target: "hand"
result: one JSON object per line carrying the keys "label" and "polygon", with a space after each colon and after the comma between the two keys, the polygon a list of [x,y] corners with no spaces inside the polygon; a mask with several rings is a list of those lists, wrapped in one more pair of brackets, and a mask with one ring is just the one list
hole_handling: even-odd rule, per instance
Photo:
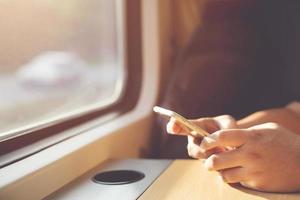
{"label": "hand", "polygon": [[[191,157],[198,158],[207,158],[210,154],[221,152],[225,150],[224,148],[217,147],[208,151],[204,152],[199,149],[199,146],[202,140],[202,138],[197,138],[190,136],[184,127],[183,128],[179,122],[178,122],[173,118],[171,118],[167,125],[167,131],[172,134],[189,136],[188,137],[188,147],[187,145],[188,152]],[[195,120],[189,120],[199,126],[203,129],[207,131],[208,133],[212,133],[219,130],[231,128],[237,128],[237,123],[234,119],[234,118],[228,115],[222,115],[224,116],[220,116],[212,118],[202,118]]]}
{"label": "hand", "polygon": [[217,154],[212,154],[205,162],[205,166],[210,170],[219,171],[221,176],[225,182],[231,183],[235,183],[239,182],[243,185],[247,187],[263,191],[276,192],[291,192],[300,190],[300,136],[274,123],[267,123],[265,124],[259,125],[246,129],[235,129],[221,130],[214,133],[209,136],[204,138],[200,145],[198,146],[198,150],[202,152],[206,152],[217,147],[236,147],[233,149]]}

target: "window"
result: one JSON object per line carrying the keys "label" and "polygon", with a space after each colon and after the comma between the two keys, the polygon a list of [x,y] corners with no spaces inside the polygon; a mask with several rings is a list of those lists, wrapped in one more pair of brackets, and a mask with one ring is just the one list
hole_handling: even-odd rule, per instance
{"label": "window", "polygon": [[0,92],[1,96],[0,105],[0,131],[2,139],[17,130],[28,129],[82,112],[90,108],[108,104],[116,100],[120,93],[121,82],[124,77],[120,42],[118,36],[118,17],[116,1],[106,0],[30,0],[26,1],[11,0],[0,2],[0,27],[1,31],[0,40]]}
{"label": "window", "polygon": [[0,1],[0,123],[0,156],[31,143],[62,131],[113,110],[123,112],[133,107],[139,95],[141,76],[140,8],[138,0],[37,0],[20,1],[16,0]]}

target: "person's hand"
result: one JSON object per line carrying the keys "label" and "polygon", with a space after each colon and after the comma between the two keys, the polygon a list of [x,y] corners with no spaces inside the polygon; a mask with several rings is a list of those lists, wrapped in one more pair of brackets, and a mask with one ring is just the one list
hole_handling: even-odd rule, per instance
{"label": "person's hand", "polygon": [[[186,129],[178,122],[173,118],[171,118],[167,125],[167,130],[170,134],[183,135],[188,136],[188,143],[187,147],[189,155],[190,156],[194,158],[206,158],[210,155],[214,153],[216,153],[224,151],[224,148],[220,147],[217,147],[205,152],[200,150],[199,146],[202,140],[202,138],[198,138],[190,136]],[[234,118],[228,115],[217,116],[219,117],[209,118],[202,118],[194,120],[189,120],[199,126],[203,129],[207,131],[209,133],[214,133],[215,131],[232,128],[237,128],[237,123]]]}
{"label": "person's hand", "polygon": [[232,183],[238,183],[238,182],[247,187],[263,191],[276,192],[285,192],[300,191],[300,136],[274,123],[266,123],[246,129],[232,129],[216,131],[216,132],[204,138],[200,145],[198,147],[199,151],[206,152],[217,147],[234,147],[233,149],[209,156],[205,161],[205,166],[210,170],[219,171],[221,176],[225,182]]}

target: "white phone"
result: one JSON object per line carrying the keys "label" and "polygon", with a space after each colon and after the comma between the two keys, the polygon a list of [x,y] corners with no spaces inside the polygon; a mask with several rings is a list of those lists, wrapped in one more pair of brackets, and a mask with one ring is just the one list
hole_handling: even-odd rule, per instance
{"label": "white phone", "polygon": [[204,137],[210,135],[206,131],[201,128],[193,123],[187,120],[187,119],[175,112],[158,106],[155,106],[153,109],[153,111],[160,114],[165,116],[172,117],[175,119],[185,127],[186,127],[190,134],[195,137]]}

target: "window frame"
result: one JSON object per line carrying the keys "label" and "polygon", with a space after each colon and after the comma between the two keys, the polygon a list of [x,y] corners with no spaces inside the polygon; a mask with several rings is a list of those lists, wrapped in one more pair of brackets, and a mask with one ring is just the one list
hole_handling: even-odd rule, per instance
{"label": "window frame", "polygon": [[[16,134],[12,134],[10,137],[0,141],[0,156],[1,156],[49,137],[67,130],[73,128],[110,113],[116,112],[120,115],[125,113],[133,109],[137,102],[141,93],[142,71],[142,58],[141,35],[141,19],[140,2],[137,0],[116,0],[118,18],[123,18],[122,23],[119,19],[117,25],[123,30],[122,34],[118,34],[118,40],[122,42],[119,47],[121,57],[123,54],[123,61],[119,64],[123,65],[126,72],[122,72],[123,78],[117,85],[117,90],[123,90],[121,91],[116,91],[119,95],[112,98],[114,102],[110,101],[103,105],[98,107],[93,107],[83,112],[77,113],[74,115],[45,124],[37,126],[24,131],[21,131]],[[7,166],[10,162],[1,167]],[[123,88],[119,86],[123,84]]]}
{"label": "window frame", "polygon": [[[142,52],[137,52],[142,54],[142,79],[140,93],[136,104],[127,112],[105,123],[86,131],[83,133],[55,145],[20,161],[0,169],[0,199],[42,199],[66,185],[83,174],[96,167],[108,159],[116,159],[145,157],[145,152],[151,149],[150,139],[153,136],[150,129],[153,118],[152,108],[157,102],[159,95],[161,80],[161,70],[166,64],[169,57],[161,56],[171,53],[165,46],[171,44],[170,36],[170,32],[166,30],[166,24],[164,20],[165,10],[169,9],[169,1],[161,0],[127,0],[129,4],[139,10],[140,8],[142,25]],[[132,53],[133,62],[136,62],[136,56]],[[137,37],[132,35],[133,42]],[[133,95],[131,98],[137,97]]]}

